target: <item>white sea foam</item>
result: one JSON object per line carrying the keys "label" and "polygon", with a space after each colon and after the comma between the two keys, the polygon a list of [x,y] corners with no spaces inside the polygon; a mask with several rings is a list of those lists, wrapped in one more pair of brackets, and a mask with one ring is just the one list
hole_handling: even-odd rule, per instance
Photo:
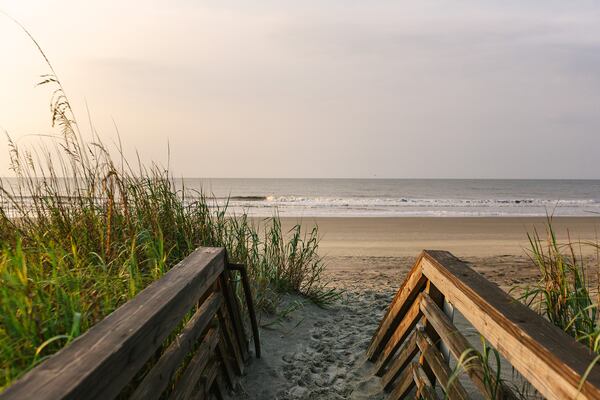
{"label": "white sea foam", "polygon": [[327,197],[265,196],[263,201],[265,204],[280,205],[316,205],[325,207],[330,206],[336,207],[343,206],[368,206],[427,207],[512,207],[560,206],[558,207],[600,206],[599,202],[593,199],[571,199],[567,200],[553,199],[537,199],[533,198],[521,199],[454,199],[396,198],[334,197]]}
{"label": "white sea foam", "polygon": [[[264,196],[264,200],[253,200],[229,199],[229,208],[237,213],[245,212],[251,215],[268,216],[275,210],[279,211],[280,215],[288,216],[544,216],[548,214],[571,216],[593,215],[593,213],[600,213],[600,202],[593,199],[569,199],[565,200],[555,199],[524,198],[474,199],[439,198],[403,198],[333,197],[282,196]],[[217,203],[223,205],[224,200]]]}

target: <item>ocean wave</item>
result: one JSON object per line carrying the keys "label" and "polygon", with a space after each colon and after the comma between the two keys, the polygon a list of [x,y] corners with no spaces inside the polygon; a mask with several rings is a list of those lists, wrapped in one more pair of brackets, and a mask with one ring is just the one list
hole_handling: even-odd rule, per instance
{"label": "ocean wave", "polygon": [[224,198],[219,198],[222,199],[227,199],[231,201],[266,201],[270,198],[267,196],[230,196],[232,197]]}
{"label": "ocean wave", "polygon": [[244,201],[263,202],[265,206],[275,206],[279,205],[333,207],[361,207],[365,206],[384,207],[458,207],[462,208],[469,207],[571,207],[600,206],[599,201],[592,199],[539,199],[534,198],[514,199],[477,199],[411,198],[376,198],[354,197],[316,197],[294,196],[237,196],[228,198],[232,201],[246,202]]}
{"label": "ocean wave", "polygon": [[[364,206],[385,207],[519,207],[576,207],[595,206],[600,207],[600,201],[595,199],[546,199],[534,198],[512,199],[467,199],[445,198],[408,198],[402,197],[398,198],[376,197],[325,197],[293,196],[251,195],[238,195],[226,197],[216,197],[212,199],[220,203],[240,204],[251,203],[258,207],[265,206],[270,207],[279,205],[333,207],[360,207]],[[65,202],[77,200],[78,196],[60,195],[40,197],[36,196],[22,195],[13,197],[13,200],[25,203],[32,202],[35,198],[42,199],[47,198]],[[198,200],[195,195],[187,195],[188,200]],[[105,199],[98,197],[94,201],[100,201]],[[212,200],[209,195],[208,200]]]}

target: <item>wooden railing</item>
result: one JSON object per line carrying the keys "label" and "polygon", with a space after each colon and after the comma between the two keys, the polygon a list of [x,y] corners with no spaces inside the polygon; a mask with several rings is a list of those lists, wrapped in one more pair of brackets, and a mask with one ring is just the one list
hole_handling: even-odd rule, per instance
{"label": "wooden railing", "polygon": [[368,358],[376,364],[377,374],[382,377],[383,384],[390,393],[389,399],[401,399],[409,395],[416,386],[417,397],[437,399],[434,387],[437,380],[449,399],[467,399],[469,395],[459,380],[451,376],[455,371],[449,367],[449,353],[458,361],[465,362],[464,369],[474,385],[487,398],[515,398],[510,389],[486,370],[481,357],[463,357],[474,350],[472,346],[452,322],[453,309],[458,310],[486,340],[492,346],[543,396],[550,399],[600,399],[600,367],[594,366],[595,354],[527,307],[514,299],[447,251],[423,251],[397,293],[373,338],[368,350]]}
{"label": "wooden railing", "polygon": [[234,386],[236,377],[244,373],[245,362],[249,359],[248,341],[238,298],[232,289],[231,270],[240,270],[254,332],[255,354],[260,357],[260,345],[247,278],[243,265],[229,265],[224,248],[199,248],[159,279],[60,351],[26,374],[0,395],[1,400],[16,399],[111,399],[115,398],[150,399],[168,398],[172,399],[205,398],[212,394],[221,399],[224,385]]}

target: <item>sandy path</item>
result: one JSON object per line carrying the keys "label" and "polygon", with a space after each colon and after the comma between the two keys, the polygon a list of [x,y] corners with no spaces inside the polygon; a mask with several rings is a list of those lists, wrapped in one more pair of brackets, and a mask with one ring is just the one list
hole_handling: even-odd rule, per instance
{"label": "sandy path", "polygon": [[316,318],[308,333],[309,337],[308,342],[296,348],[292,353],[284,355],[283,376],[294,386],[281,392],[282,398],[340,399],[355,398],[380,398],[380,388],[378,382],[368,374],[368,368],[365,364],[364,350],[367,346],[382,314],[391,298],[389,293],[364,292],[360,294],[348,292],[339,303],[326,314]]}
{"label": "sandy path", "polygon": [[[260,360],[253,360],[246,375],[241,381],[242,392],[231,398],[257,399],[384,399],[378,378],[373,376],[373,365],[365,360],[365,351],[386,309],[413,262],[413,257],[331,257],[328,275],[335,287],[345,291],[340,300],[325,310],[296,296],[287,296],[281,306],[282,310],[300,303],[304,304],[281,321],[271,316],[262,318],[261,325],[271,324],[269,328],[261,328],[261,335],[264,357]],[[471,258],[467,261],[475,262],[474,268],[505,288],[532,280],[535,271],[525,257],[509,256]]]}
{"label": "sandy path", "polygon": [[[263,358],[252,363],[249,367],[247,375],[242,381],[243,394],[233,397],[248,399],[346,399],[383,398],[377,379],[371,378],[366,365],[364,352],[379,321],[394,293],[370,291],[345,293],[340,300],[327,309],[320,308],[295,296],[286,296],[283,307],[302,300],[303,306],[291,314],[289,318],[269,329],[261,328],[261,341],[263,345]],[[273,322],[273,317],[261,320],[262,324]]]}

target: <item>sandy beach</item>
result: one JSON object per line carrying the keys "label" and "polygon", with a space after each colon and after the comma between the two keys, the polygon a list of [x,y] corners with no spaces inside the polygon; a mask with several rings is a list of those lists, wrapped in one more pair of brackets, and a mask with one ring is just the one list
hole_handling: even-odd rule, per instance
{"label": "sandy beach", "polygon": [[[419,252],[424,248],[447,250],[466,261],[477,271],[507,291],[526,285],[536,279],[536,270],[527,256],[527,233],[537,229],[541,236],[545,236],[545,218],[320,218],[301,220],[306,229],[317,223],[322,236],[321,251],[328,263],[327,277],[331,285],[343,291],[341,299],[324,310],[296,296],[287,296],[280,309],[298,308],[286,318],[263,316],[261,320],[262,330],[263,359],[254,361],[246,376],[241,382],[241,399],[385,399],[377,378],[372,375],[373,365],[365,359],[364,353],[381,317]],[[564,240],[570,236],[572,240],[595,241],[600,222],[600,218],[555,218],[553,224],[559,239]],[[291,227],[298,219],[288,218],[282,220],[285,227]],[[469,339],[475,343],[480,339],[474,334]],[[458,320],[457,325],[465,324],[465,322]]]}
{"label": "sandy beach", "polygon": [[[442,218],[420,217],[372,218],[367,217],[347,218],[329,218],[282,218],[283,226],[290,226],[299,221],[307,230],[316,224],[322,236],[321,247],[322,254],[326,256],[370,256],[374,257],[395,256],[416,256],[423,248],[448,250],[459,257],[506,255],[523,255],[523,249],[528,246],[527,233],[537,229],[542,237],[546,230],[546,217],[470,217]],[[573,240],[595,240],[600,228],[600,217],[555,217],[552,222],[559,239],[565,239],[569,233]]]}

